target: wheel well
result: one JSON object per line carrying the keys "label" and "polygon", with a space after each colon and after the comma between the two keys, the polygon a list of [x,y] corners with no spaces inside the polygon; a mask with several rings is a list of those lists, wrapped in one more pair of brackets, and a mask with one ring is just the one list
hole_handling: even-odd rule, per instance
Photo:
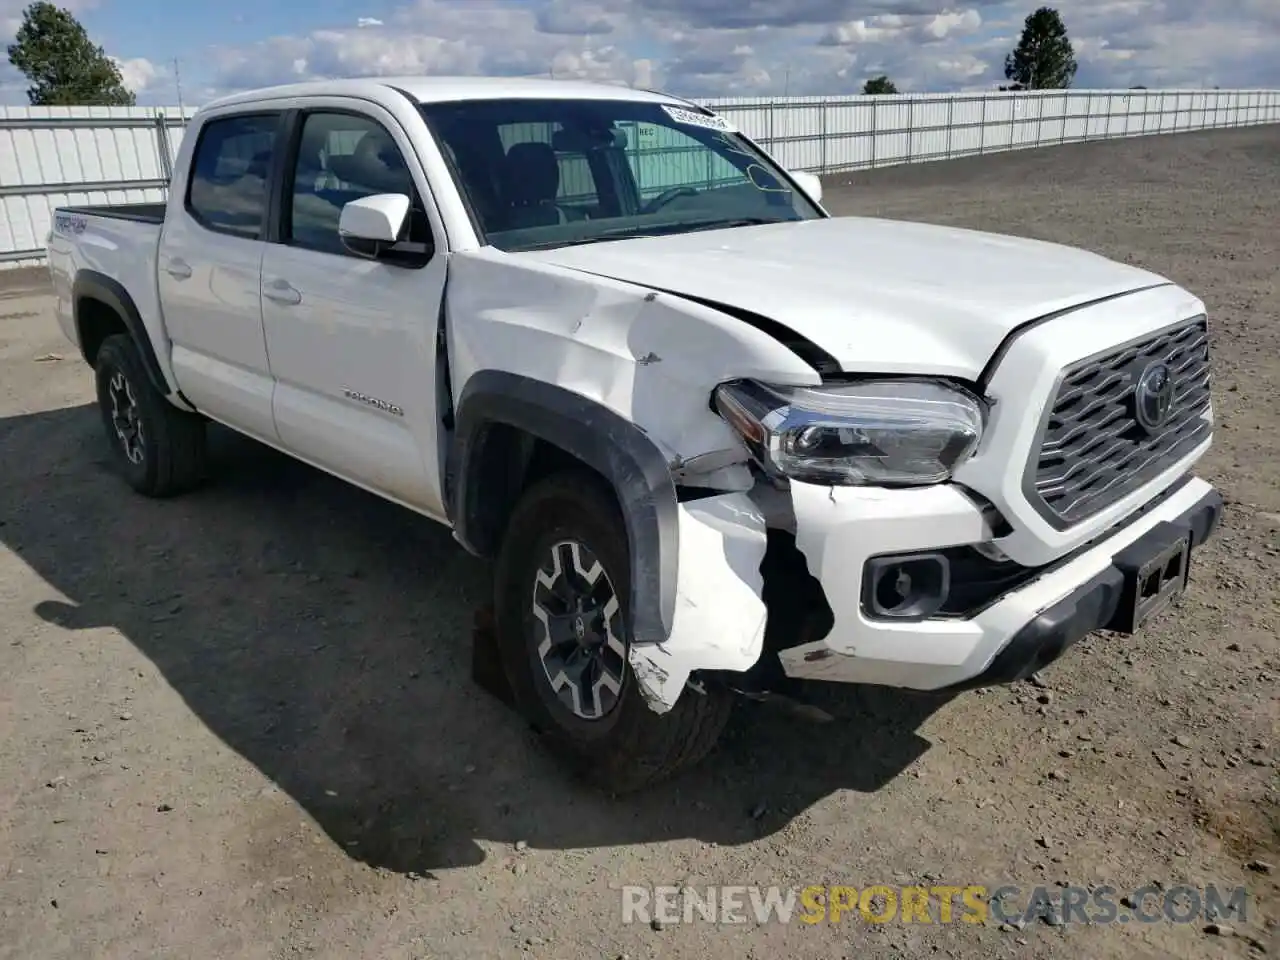
{"label": "wheel well", "polygon": [[574,470],[589,474],[603,491],[617,502],[615,489],[603,475],[559,446],[508,424],[494,423],[484,426],[478,445],[474,470],[467,471],[479,488],[469,491],[479,509],[474,533],[476,544],[486,556],[496,554],[510,517],[522,494],[535,483],[558,472]]}
{"label": "wheel well", "polygon": [[77,301],[75,313],[80,342],[81,351],[85,359],[91,366],[95,364],[98,351],[107,337],[115,334],[128,332],[123,319],[114,308],[100,300],[89,297],[82,297]]}

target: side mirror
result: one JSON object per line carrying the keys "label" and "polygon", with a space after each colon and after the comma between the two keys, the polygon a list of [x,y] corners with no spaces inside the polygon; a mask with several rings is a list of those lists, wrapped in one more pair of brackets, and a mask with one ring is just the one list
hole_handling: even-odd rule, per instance
{"label": "side mirror", "polygon": [[398,241],[410,209],[410,199],[402,194],[376,194],[347,203],[341,210],[338,228],[339,234],[345,243],[350,240],[392,244]]}
{"label": "side mirror", "polygon": [[[412,235],[415,231],[409,228],[413,214],[410,198],[403,194],[388,193],[371,195],[345,204],[341,210],[338,227],[339,236],[345,248],[356,255],[401,266],[421,266],[430,260],[433,252],[432,243],[413,242],[405,235]],[[429,232],[429,227],[424,222],[422,227]]]}
{"label": "side mirror", "polygon": [[790,171],[790,176],[811,200],[816,204],[821,204],[823,189],[821,180],[817,175],[804,171]]}

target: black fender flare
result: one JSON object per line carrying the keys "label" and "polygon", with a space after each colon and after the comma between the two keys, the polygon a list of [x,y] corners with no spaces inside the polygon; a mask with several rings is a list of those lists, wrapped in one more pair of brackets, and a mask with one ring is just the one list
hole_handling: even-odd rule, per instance
{"label": "black fender flare", "polygon": [[100,301],[115,311],[122,321],[138,350],[149,379],[162,396],[169,396],[173,391],[167,382],[158,361],[154,348],[136,305],[128,292],[119,282],[100,272],[82,269],[77,272],[73,283],[72,298],[75,325],[84,360],[90,360],[84,350],[85,337],[80,310],[81,300],[90,299]]}
{"label": "black fender flare", "polygon": [[484,457],[489,426],[499,424],[509,426],[560,448],[603,476],[613,487],[625,521],[630,555],[631,635],[633,644],[660,643],[669,636],[674,618],[678,563],[678,504],[676,488],[666,457],[641,429],[604,405],[567,389],[508,372],[483,369],[468,379],[459,399],[449,460],[449,511],[456,538],[476,556],[491,556],[496,550],[500,533],[485,506],[476,474],[495,467]]}

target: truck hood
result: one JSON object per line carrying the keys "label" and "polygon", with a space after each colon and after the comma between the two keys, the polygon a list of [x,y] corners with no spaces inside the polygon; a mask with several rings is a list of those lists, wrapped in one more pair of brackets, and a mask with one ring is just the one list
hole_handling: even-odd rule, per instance
{"label": "truck hood", "polygon": [[613,241],[515,254],[705,302],[740,315],[751,314],[779,323],[831,355],[845,371],[928,374],[975,380],[1009,332],[1031,320],[1086,303],[1169,282],[1158,275],[1079,249],[1029,239],[919,223],[857,217],[832,218]]}

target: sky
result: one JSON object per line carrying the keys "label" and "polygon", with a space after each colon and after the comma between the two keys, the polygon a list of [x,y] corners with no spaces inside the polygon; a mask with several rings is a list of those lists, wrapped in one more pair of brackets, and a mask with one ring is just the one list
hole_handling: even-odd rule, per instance
{"label": "sky", "polygon": [[[140,104],[171,105],[178,101],[179,80],[184,103],[192,106],[233,90],[305,79],[395,74],[551,76],[616,82],[698,97],[857,93],[867,77],[888,74],[902,92],[990,89],[1004,82],[1003,63],[1035,3],[915,0],[311,0],[195,0],[60,0],[117,62]],[[1280,87],[1280,0],[1062,0],[1057,4],[1080,62],[1075,87]],[[25,104],[25,79],[3,58],[0,62],[0,103]],[[18,28],[25,0],[0,0],[0,34],[6,47]]]}

